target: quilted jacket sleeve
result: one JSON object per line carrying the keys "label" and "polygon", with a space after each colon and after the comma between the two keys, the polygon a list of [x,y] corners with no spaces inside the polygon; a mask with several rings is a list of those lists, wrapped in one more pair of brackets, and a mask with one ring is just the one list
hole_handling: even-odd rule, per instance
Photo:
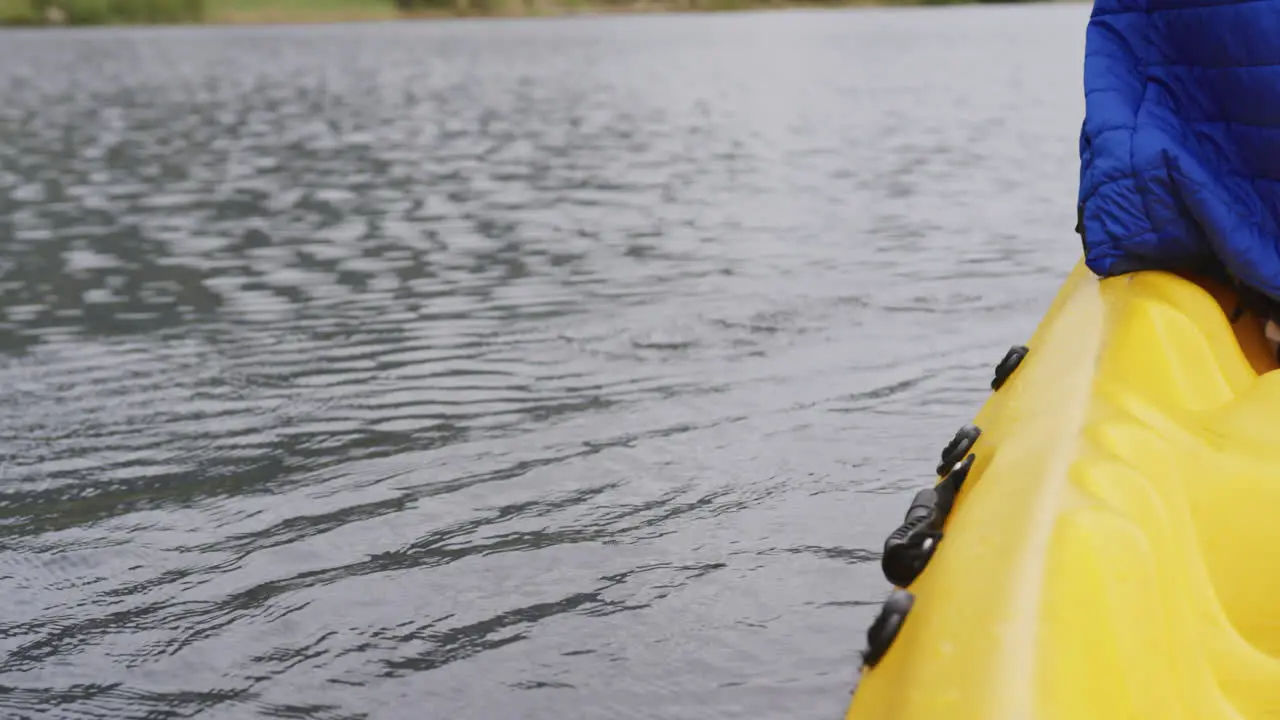
{"label": "quilted jacket sleeve", "polygon": [[1080,137],[1080,223],[1088,267],[1103,277],[1150,268],[1225,272],[1280,301],[1280,234],[1277,230],[1280,179],[1280,0],[1254,0],[1230,3],[1181,0],[1096,0],[1086,34],[1084,81],[1086,114]]}

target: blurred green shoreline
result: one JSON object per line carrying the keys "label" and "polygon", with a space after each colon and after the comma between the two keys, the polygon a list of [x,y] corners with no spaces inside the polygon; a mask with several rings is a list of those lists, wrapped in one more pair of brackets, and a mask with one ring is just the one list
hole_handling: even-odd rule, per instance
{"label": "blurred green shoreline", "polygon": [[[460,17],[524,17],[784,9],[979,4],[985,0],[802,0],[793,2],[777,0],[0,0],[0,26],[39,26],[137,24],[278,24],[437,19]],[[995,0],[1001,4],[1017,3],[1021,0]]]}

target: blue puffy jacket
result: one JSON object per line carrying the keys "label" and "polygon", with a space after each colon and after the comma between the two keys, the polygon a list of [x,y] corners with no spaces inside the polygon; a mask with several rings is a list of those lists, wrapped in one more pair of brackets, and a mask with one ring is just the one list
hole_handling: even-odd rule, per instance
{"label": "blue puffy jacket", "polygon": [[1280,301],[1280,0],[1097,0],[1087,29],[1084,74],[1086,113],[1080,139],[1079,226],[1089,268],[1102,277],[1151,268],[1221,273]]}

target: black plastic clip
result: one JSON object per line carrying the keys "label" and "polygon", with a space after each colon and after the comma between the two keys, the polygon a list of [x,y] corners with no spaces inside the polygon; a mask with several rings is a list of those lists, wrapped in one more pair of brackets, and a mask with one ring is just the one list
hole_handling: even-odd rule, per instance
{"label": "black plastic clip", "polygon": [[982,431],[977,425],[967,424],[959,429],[943,450],[941,454],[941,462],[937,467],[936,472],[937,476],[944,476],[951,472],[954,466],[967,455],[980,436]]}
{"label": "black plastic clip", "polygon": [[1018,367],[1029,352],[1028,346],[1016,345],[1010,348],[1004,357],[997,365],[991,385],[992,390],[999,390]]}
{"label": "black plastic clip", "polygon": [[885,541],[882,556],[882,572],[890,582],[899,587],[908,587],[923,570],[931,557],[935,546],[942,536],[941,532],[943,503],[938,488],[930,488],[919,491],[914,498],[903,522]]}
{"label": "black plastic clip", "polygon": [[915,495],[901,525],[889,535],[884,544],[881,563],[883,573],[890,582],[899,587],[908,587],[926,567],[943,536],[942,527],[952,510],[956,498],[966,479],[975,459],[975,455],[970,455],[951,471],[945,479],[933,487],[922,490]]}
{"label": "black plastic clip", "polygon": [[883,603],[880,612],[867,630],[867,647],[863,654],[864,665],[874,668],[887,652],[899,633],[914,603],[914,597],[910,592],[903,590],[894,590]]}
{"label": "black plastic clip", "polygon": [[970,454],[958,465],[954,469],[950,471],[945,479],[940,485],[944,485],[948,487],[952,500],[958,495],[975,461],[975,455]]}

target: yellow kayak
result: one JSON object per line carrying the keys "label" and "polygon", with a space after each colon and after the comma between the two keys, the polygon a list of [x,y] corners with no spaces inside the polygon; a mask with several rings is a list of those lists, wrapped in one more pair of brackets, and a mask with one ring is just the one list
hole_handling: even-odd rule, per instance
{"label": "yellow kayak", "polygon": [[883,567],[895,587],[868,631],[863,670],[848,711],[847,720],[1066,720],[1280,718],[1280,379],[1257,317],[1237,314],[1232,289],[1164,272],[1148,271],[1100,280],[1081,264],[1072,271],[1033,336],[1000,362],[988,401],[946,449],[936,484],[917,495],[901,528],[887,539]]}

